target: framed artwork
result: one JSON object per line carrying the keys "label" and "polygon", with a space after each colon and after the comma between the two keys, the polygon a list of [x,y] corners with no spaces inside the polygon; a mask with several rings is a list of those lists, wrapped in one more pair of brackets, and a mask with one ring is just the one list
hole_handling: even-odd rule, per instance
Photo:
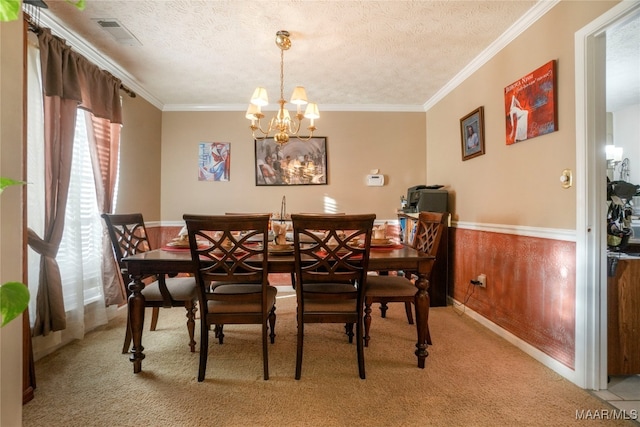
{"label": "framed artwork", "polygon": [[219,142],[201,142],[199,145],[198,158],[199,166],[198,181],[230,181],[230,144]]}
{"label": "framed artwork", "polygon": [[552,60],[524,77],[509,85],[504,90],[504,100],[506,120],[506,144],[509,145],[542,135],[550,133],[558,130],[557,110],[556,61]]}
{"label": "framed artwork", "polygon": [[327,185],[327,152],[326,137],[313,137],[306,141],[302,141],[292,137],[286,144],[281,146],[275,143],[273,138],[255,139],[255,166],[256,186],[318,185]]}
{"label": "framed artwork", "polygon": [[464,161],[485,154],[484,120],[483,111],[483,107],[482,106],[460,119],[461,142],[462,152],[462,160]]}

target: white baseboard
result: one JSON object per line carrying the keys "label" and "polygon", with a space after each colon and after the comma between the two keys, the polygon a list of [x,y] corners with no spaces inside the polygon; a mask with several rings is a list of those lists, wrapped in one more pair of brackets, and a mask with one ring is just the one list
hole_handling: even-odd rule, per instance
{"label": "white baseboard", "polygon": [[[464,306],[464,314],[468,316],[510,343],[550,369],[577,385],[576,371],[570,368],[516,336],[486,318],[468,307]],[[449,299],[457,307],[463,306],[463,304],[452,298]]]}

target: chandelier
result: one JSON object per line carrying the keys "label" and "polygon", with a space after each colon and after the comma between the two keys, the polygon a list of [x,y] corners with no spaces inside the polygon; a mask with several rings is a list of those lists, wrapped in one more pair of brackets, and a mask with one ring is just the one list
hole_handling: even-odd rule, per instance
{"label": "chandelier", "polygon": [[[263,87],[257,87],[252,96],[249,107],[246,113],[246,118],[251,120],[251,128],[254,139],[262,140],[268,137],[274,131],[273,140],[280,145],[286,144],[292,136],[304,141],[309,140],[315,131],[314,120],[320,118],[317,103],[308,103],[304,87],[298,85],[294,90],[290,102],[298,107],[293,121],[285,105],[284,94],[284,51],[291,47],[290,35],[288,31],[281,30],[276,33],[275,43],[281,49],[280,72],[280,91],[279,108],[275,116],[271,118],[266,129],[261,128],[261,120],[265,117],[260,108],[268,104],[267,90]],[[309,119],[311,124],[307,127],[309,135],[303,138],[299,134],[304,117]],[[303,105],[307,105],[303,115],[302,111]],[[260,136],[255,136],[258,130]]]}

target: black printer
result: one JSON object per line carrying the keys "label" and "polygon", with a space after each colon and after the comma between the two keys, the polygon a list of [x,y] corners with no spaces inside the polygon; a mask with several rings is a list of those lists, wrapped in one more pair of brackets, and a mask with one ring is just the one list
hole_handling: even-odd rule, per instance
{"label": "black printer", "polygon": [[439,212],[449,212],[448,207],[448,190],[442,189],[443,185],[433,185],[429,186],[425,185],[419,185],[408,188],[407,193],[407,205],[403,208],[403,212],[408,213],[413,213],[422,211]]}

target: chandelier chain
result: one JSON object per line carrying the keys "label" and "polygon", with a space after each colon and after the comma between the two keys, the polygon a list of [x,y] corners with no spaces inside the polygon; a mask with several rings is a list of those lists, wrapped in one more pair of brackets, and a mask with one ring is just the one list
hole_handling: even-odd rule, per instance
{"label": "chandelier chain", "polygon": [[280,79],[280,99],[284,101],[284,49],[281,49]]}

